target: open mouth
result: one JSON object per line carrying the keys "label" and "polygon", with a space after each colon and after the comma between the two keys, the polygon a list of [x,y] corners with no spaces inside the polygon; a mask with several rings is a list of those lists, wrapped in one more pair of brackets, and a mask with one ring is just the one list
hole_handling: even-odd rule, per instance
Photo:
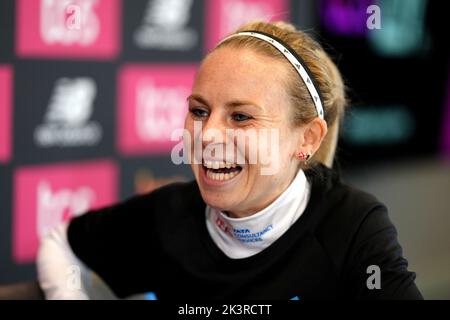
{"label": "open mouth", "polygon": [[203,167],[206,171],[206,175],[209,179],[221,181],[229,180],[233,178],[237,175],[242,171],[242,167],[240,165],[228,163],[221,161],[203,161]]}

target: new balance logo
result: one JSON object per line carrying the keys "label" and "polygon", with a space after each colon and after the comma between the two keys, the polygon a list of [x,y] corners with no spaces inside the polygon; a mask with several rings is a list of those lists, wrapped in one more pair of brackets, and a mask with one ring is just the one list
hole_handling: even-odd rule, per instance
{"label": "new balance logo", "polygon": [[199,36],[197,31],[187,26],[191,18],[191,8],[194,0],[152,0],[148,2],[141,26],[136,31],[134,35],[136,46],[142,49],[151,49],[168,50],[185,51],[189,50],[197,46]]}
{"label": "new balance logo", "polygon": [[54,90],[44,119],[44,123],[38,126],[34,133],[34,138],[37,145],[41,147],[62,147],[85,146],[92,146],[98,144],[102,135],[102,131],[101,127],[97,122],[89,120],[92,114],[94,106],[94,102],[97,92],[96,84],[92,78],[60,78],[55,84]]}

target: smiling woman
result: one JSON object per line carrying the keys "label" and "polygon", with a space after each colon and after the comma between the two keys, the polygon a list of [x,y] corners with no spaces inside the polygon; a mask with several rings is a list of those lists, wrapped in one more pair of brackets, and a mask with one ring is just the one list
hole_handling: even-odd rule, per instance
{"label": "smiling woman", "polygon": [[[274,23],[256,22],[245,25],[222,41],[203,61],[196,75],[185,121],[185,152],[189,157],[195,180],[191,182],[172,184],[110,207],[89,212],[54,230],[42,243],[38,261],[39,280],[47,298],[89,298],[82,285],[68,288],[66,271],[76,264],[95,271],[119,297],[151,291],[160,299],[201,298],[266,299],[420,299],[421,295],[414,282],[415,274],[409,271],[397,238],[396,230],[389,219],[386,207],[371,195],[341,183],[337,168],[333,168],[339,125],[346,103],[344,87],[339,71],[320,45],[306,34],[283,22]],[[269,172],[262,170],[268,165],[275,169]],[[261,155],[270,155],[266,161],[262,161]],[[275,131],[274,135],[262,134]]]}
{"label": "smiling woman", "polygon": [[[193,165],[192,168],[204,200],[213,207],[227,211],[230,216],[240,217],[252,214],[264,208],[283,192],[293,180],[297,173],[300,161],[295,157],[296,153],[302,151],[312,154],[319,148],[321,142],[327,131],[326,121],[317,117],[311,97],[302,98],[303,105],[294,105],[292,97],[286,87],[289,76],[293,72],[296,86],[303,89],[299,84],[300,79],[291,65],[283,56],[274,59],[272,51],[270,56],[264,52],[270,50],[278,51],[262,40],[246,36],[227,39],[204,60],[198,72],[193,88],[193,95],[189,105],[190,115],[186,117],[185,128],[192,132],[194,120],[202,121],[204,131],[210,130],[239,129],[246,131],[274,129],[278,131],[278,140],[273,142],[280,152],[276,154],[265,149],[263,153],[272,154],[275,162],[279,164],[277,172],[271,175],[261,175],[261,164],[244,163],[236,175],[225,178],[215,172],[216,168],[210,168],[201,164]],[[309,109],[313,116],[311,121],[300,119],[306,125],[300,126],[292,120],[296,108]],[[247,144],[238,144],[233,141],[229,141],[224,137],[224,143],[237,144],[238,153],[248,155],[248,148],[256,143],[249,138]],[[234,155],[224,155],[229,159],[234,159]],[[248,26],[250,30],[255,30],[257,26]],[[225,159],[216,159],[220,162],[225,163]],[[303,95],[308,95],[308,91],[304,89]],[[210,141],[204,141],[204,148]],[[255,48],[250,48],[252,42]]]}

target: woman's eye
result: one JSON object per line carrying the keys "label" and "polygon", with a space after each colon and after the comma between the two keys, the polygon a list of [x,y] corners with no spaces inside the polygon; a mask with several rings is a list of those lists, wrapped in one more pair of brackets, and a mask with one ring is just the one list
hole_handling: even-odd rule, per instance
{"label": "woman's eye", "polygon": [[189,111],[196,117],[204,117],[208,116],[208,112],[202,109],[194,108]]}
{"label": "woman's eye", "polygon": [[232,115],[233,120],[240,122],[248,120],[252,118],[253,117],[240,113],[236,113]]}

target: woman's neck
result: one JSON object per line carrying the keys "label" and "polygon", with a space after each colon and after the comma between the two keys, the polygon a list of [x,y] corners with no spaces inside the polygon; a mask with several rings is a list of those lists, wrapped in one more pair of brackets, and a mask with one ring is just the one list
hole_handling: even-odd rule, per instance
{"label": "woman's neck", "polygon": [[300,170],[290,185],[275,199],[267,206],[261,210],[249,215],[242,217],[233,217],[225,214],[224,212],[208,206],[206,208],[206,222],[209,233],[219,248],[228,256],[232,258],[241,258],[250,256],[255,254],[272,244],[276,240],[297,221],[305,209],[309,200],[310,186],[303,171]]}

